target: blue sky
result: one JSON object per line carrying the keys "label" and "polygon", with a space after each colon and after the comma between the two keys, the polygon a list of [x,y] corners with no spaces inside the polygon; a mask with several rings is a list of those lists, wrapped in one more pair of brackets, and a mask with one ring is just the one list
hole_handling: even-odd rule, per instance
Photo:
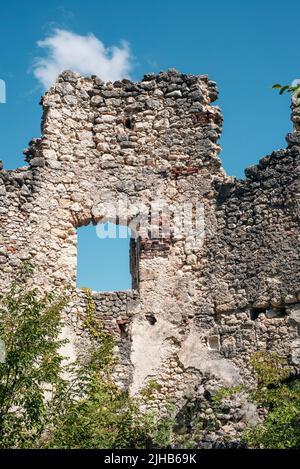
{"label": "blue sky", "polygon": [[[280,97],[270,88],[274,82],[289,83],[300,75],[299,64],[299,29],[300,3],[292,0],[285,4],[276,0],[257,1],[217,0],[213,2],[198,0],[151,0],[116,0],[112,2],[97,0],[53,0],[49,2],[13,0],[1,4],[0,59],[0,79],[5,80],[7,88],[7,104],[0,104],[0,157],[4,162],[6,168],[13,168],[23,164],[23,151],[31,137],[39,137],[41,110],[38,104],[43,88],[33,72],[36,58],[47,55],[47,50],[37,46],[37,42],[50,37],[56,27],[83,36],[92,33],[107,47],[118,46],[122,49],[121,41],[127,41],[131,57],[129,75],[136,81],[146,72],[155,72],[172,67],[188,73],[207,74],[218,83],[220,98],[217,103],[222,109],[224,117],[224,126],[222,140],[222,162],[228,174],[243,177],[243,169],[273,150],[285,146],[285,133],[290,130],[288,96]],[[93,245],[102,241],[94,238]],[[102,255],[105,259],[106,247]]]}
{"label": "blue sky", "polygon": [[78,229],[78,262],[77,283],[78,287],[88,287],[96,291],[127,290],[131,288],[131,277],[129,269],[129,258],[130,236],[129,231],[127,239],[119,237],[119,228],[114,225],[110,224],[111,228],[116,230],[117,239],[112,239],[108,238],[102,239],[98,238],[95,231],[95,227],[91,225]]}

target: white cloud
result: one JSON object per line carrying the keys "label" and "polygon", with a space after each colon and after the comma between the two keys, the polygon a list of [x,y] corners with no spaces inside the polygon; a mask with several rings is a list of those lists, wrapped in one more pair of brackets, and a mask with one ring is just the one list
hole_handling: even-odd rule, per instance
{"label": "white cloud", "polygon": [[120,46],[105,47],[102,41],[92,34],[84,36],[76,34],[71,31],[60,29],[54,29],[53,33],[36,44],[46,50],[46,56],[36,58],[33,73],[46,90],[50,87],[62,71],[67,70],[77,71],[83,75],[96,75],[105,81],[114,81],[128,76],[131,69],[131,54],[129,46],[126,42],[122,42]]}

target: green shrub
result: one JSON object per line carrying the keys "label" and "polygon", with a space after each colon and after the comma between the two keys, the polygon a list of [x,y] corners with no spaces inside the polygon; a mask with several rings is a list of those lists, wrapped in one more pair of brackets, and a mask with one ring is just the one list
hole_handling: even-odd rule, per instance
{"label": "green shrub", "polygon": [[292,379],[288,381],[291,371],[286,362],[282,357],[266,352],[259,352],[254,355],[251,361],[252,369],[258,383],[257,387],[254,391],[250,392],[250,396],[256,404],[267,412],[267,416],[262,424],[247,429],[244,434],[243,440],[251,448],[279,449],[300,448],[300,382],[299,378]]}
{"label": "green shrub", "polygon": [[[111,334],[105,331],[100,321],[95,318],[94,304],[90,291],[86,289],[86,314],[82,319],[94,345],[93,351],[87,356],[81,356],[75,363],[67,365],[59,352],[61,346],[67,342],[59,339],[63,326],[62,311],[66,304],[66,296],[49,293],[42,295],[38,290],[27,287],[27,280],[33,270],[29,265],[24,265],[8,292],[0,296],[0,339],[5,343],[6,351],[5,361],[0,364],[0,448],[131,448],[142,448],[158,446],[162,440],[166,441],[164,426],[166,419],[158,423],[153,414],[141,412],[139,400],[129,396],[127,391],[116,386],[112,377],[116,360],[114,352],[114,340]],[[157,387],[151,383],[151,390]],[[62,379],[67,375],[69,379]]]}
{"label": "green shrub", "polygon": [[51,294],[39,295],[37,290],[27,288],[25,280],[32,269],[28,265],[24,265],[10,289],[5,295],[0,295],[0,339],[5,343],[6,355],[4,362],[0,364],[0,448],[19,448],[35,446],[40,438],[47,424],[48,418],[48,403],[45,399],[45,392],[49,391],[52,395],[64,385],[60,374],[62,367],[62,358],[59,354],[59,350],[63,343],[58,337],[62,327],[61,311],[65,303],[65,298]]}

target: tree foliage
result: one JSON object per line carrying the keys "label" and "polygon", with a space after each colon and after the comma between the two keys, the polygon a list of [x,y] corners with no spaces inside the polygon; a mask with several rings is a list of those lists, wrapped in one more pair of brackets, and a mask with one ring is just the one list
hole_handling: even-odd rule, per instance
{"label": "tree foliage", "polygon": [[257,380],[257,388],[250,393],[250,397],[262,408],[267,412],[267,416],[262,424],[247,429],[244,435],[244,440],[247,445],[252,448],[279,449],[300,448],[300,380],[295,377],[290,377],[291,371],[286,362],[283,358],[271,353],[265,352],[258,352],[252,358],[251,363],[253,372]]}
{"label": "tree foliage", "polygon": [[272,87],[272,89],[278,89],[280,95],[284,94],[286,92],[293,94],[293,97],[297,99],[300,98],[300,83],[299,83],[295,85],[288,85],[274,84]]}
{"label": "tree foliage", "polygon": [[49,401],[45,398],[47,394],[54,395],[57,389],[61,387],[62,381],[60,374],[62,359],[58,351],[64,342],[58,338],[62,327],[60,313],[65,303],[65,299],[60,296],[56,297],[49,293],[41,295],[34,289],[27,289],[25,279],[30,271],[30,266],[24,265],[10,289],[5,295],[0,295],[0,339],[4,342],[6,350],[5,360],[0,365],[0,448],[22,447],[31,447],[41,436],[48,420],[48,405]]}
{"label": "tree foliage", "polygon": [[104,330],[102,323],[95,318],[94,303],[89,290],[85,290],[86,296],[86,313],[82,321],[89,334],[93,344],[92,350],[78,358],[75,363],[66,364],[59,352],[66,340],[59,340],[63,325],[62,311],[67,301],[65,295],[49,293],[43,295],[37,290],[28,287],[26,281],[31,271],[30,266],[24,266],[9,291],[0,296],[0,339],[4,341],[6,348],[5,361],[0,364],[0,448],[97,448],[101,449],[130,448],[141,448],[157,446],[170,439],[171,428],[164,425],[165,421],[157,422],[153,414],[140,411],[140,401],[129,396],[128,392],[114,384],[113,373],[116,362],[114,351],[115,344],[112,335]]}

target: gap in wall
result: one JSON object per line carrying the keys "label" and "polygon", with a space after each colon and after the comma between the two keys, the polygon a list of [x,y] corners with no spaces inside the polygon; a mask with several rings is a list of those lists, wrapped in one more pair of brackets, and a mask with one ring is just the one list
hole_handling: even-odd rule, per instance
{"label": "gap in wall", "polygon": [[85,287],[98,292],[106,292],[131,290],[133,281],[131,273],[132,263],[131,259],[132,255],[132,248],[133,240],[130,239],[130,229],[124,225],[119,226],[109,222],[98,225],[97,228],[91,223],[88,225],[77,228],[77,287],[81,288]]}

